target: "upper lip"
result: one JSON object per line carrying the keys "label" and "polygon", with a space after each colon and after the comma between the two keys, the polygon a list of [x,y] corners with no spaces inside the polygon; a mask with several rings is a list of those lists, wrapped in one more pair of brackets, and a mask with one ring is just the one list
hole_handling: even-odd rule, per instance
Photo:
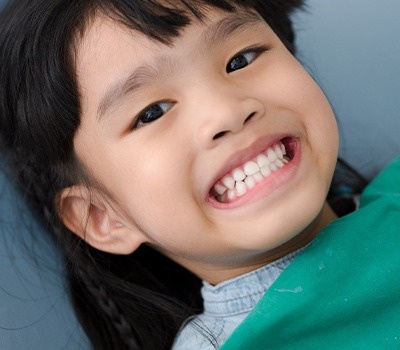
{"label": "upper lip", "polygon": [[252,143],[248,146],[240,150],[233,153],[225,162],[218,173],[211,179],[209,187],[210,192],[212,188],[216,182],[236,168],[244,164],[252,159],[260,153],[284,138],[289,137],[294,137],[293,135],[283,134],[278,135],[272,135],[262,136],[258,138]]}

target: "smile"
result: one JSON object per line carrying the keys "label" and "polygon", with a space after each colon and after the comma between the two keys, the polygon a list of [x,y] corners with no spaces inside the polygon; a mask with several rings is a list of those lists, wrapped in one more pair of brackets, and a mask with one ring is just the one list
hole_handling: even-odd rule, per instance
{"label": "smile", "polygon": [[218,180],[213,186],[210,192],[210,197],[219,203],[226,204],[232,203],[236,201],[241,197],[245,196],[248,192],[252,192],[258,188],[263,186],[277,175],[285,172],[285,168],[289,167],[294,156],[296,145],[296,141],[292,138],[287,137],[277,142],[258,154],[250,160],[232,170],[227,174]]}

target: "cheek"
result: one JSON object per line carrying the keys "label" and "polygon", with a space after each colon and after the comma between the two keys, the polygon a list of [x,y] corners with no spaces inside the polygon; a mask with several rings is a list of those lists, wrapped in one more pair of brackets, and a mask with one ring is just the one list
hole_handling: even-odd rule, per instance
{"label": "cheek", "polygon": [[279,97],[277,97],[282,105],[285,105],[293,111],[295,115],[299,116],[305,128],[310,143],[314,144],[315,150],[325,154],[327,160],[333,158],[336,160],[338,148],[338,133],[336,120],[332,109],[325,95],[318,85],[301,65],[292,55],[286,58],[286,64],[283,64],[281,71],[277,72],[278,90]]}
{"label": "cheek", "polygon": [[[77,135],[79,139],[76,145],[77,152],[84,164],[97,181],[106,189],[122,219],[134,228],[138,226],[148,238],[149,242],[170,251],[179,251],[192,242],[185,242],[185,237],[194,231],[200,232],[205,230],[203,217],[196,201],[198,194],[195,194],[196,183],[193,179],[192,164],[195,158],[191,153],[189,140],[185,140],[182,133],[172,135],[164,130],[156,128],[145,127],[142,133],[128,136],[120,142],[109,142],[105,139],[99,140],[98,136],[93,136],[89,128]],[[177,236],[182,236],[178,241]]]}
{"label": "cheek", "polygon": [[303,115],[309,113],[313,110],[321,108],[329,108],[329,105],[324,95],[319,87],[296,59],[289,54],[282,54],[271,66],[268,70],[265,82],[267,86],[267,98],[273,99],[277,104],[283,107],[291,109],[299,114]]}
{"label": "cheek", "polygon": [[140,138],[133,143],[128,141],[114,149],[110,148],[106,151],[110,160],[105,172],[111,175],[103,178],[104,184],[112,194],[115,201],[129,217],[133,221],[138,221],[138,224],[151,232],[164,232],[171,229],[180,218],[190,216],[185,214],[191,194],[190,169],[190,157],[185,152],[185,148],[177,145],[177,142],[166,141],[162,138],[152,137],[150,142],[141,142]]}
{"label": "cheek", "polygon": [[280,109],[289,110],[291,115],[302,125],[305,137],[304,142],[309,151],[309,154],[316,166],[315,171],[320,174],[319,182],[323,182],[328,189],[330,183],[337,157],[338,151],[338,134],[337,125],[333,111],[326,97],[320,88],[306,71],[294,57],[288,54],[283,54],[280,60],[276,62],[269,72],[269,79],[267,79],[268,90],[265,95],[268,103]]}

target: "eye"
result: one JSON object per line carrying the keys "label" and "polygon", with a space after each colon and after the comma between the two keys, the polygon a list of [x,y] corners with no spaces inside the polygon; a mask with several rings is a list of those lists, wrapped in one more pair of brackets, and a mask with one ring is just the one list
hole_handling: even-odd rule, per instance
{"label": "eye", "polygon": [[163,102],[158,102],[151,105],[147,107],[139,113],[136,119],[134,124],[133,129],[135,129],[141,126],[151,123],[155,121],[161,117],[171,109],[174,103],[169,101],[161,101]]}
{"label": "eye", "polygon": [[246,49],[246,50],[239,53],[230,60],[227,65],[226,68],[227,73],[231,73],[232,72],[243,68],[249,65],[255,61],[260,55],[268,50],[268,48],[266,47],[256,47],[258,48]]}

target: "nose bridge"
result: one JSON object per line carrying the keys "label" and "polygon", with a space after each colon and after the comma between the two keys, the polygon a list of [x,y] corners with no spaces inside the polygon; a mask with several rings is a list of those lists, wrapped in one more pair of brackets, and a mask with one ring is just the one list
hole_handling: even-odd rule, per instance
{"label": "nose bridge", "polygon": [[211,145],[214,141],[223,137],[240,132],[245,126],[246,121],[253,117],[260,109],[258,101],[251,96],[251,92],[243,87],[238,86],[226,79],[222,79],[206,80],[197,86],[197,91],[192,93],[195,94],[197,117],[196,136],[202,145]]}

